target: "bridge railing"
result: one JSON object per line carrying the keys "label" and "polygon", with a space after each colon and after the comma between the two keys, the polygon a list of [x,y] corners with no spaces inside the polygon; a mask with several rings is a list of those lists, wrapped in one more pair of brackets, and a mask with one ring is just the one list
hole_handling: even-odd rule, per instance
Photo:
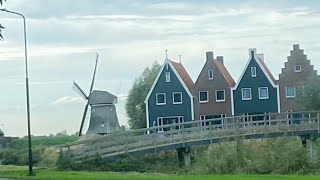
{"label": "bridge railing", "polygon": [[59,146],[61,153],[63,154],[67,152],[72,154],[75,159],[79,160],[85,158],[92,157],[98,154],[102,156],[109,156],[121,153],[126,153],[133,150],[136,150],[153,147],[155,152],[161,146],[173,143],[183,143],[204,139],[208,139],[211,141],[215,138],[231,136],[240,136],[254,134],[278,132],[285,132],[290,133],[294,131],[311,129],[320,131],[320,124],[319,117],[320,111],[308,111],[304,112],[273,113],[253,115],[237,116],[203,120],[197,120],[188,122],[171,124],[142,129],[125,131],[103,136],[97,138],[79,141]]}

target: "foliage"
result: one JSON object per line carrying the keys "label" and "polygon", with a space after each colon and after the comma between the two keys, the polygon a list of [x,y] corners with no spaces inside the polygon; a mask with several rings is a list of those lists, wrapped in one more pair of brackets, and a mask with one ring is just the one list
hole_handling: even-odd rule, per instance
{"label": "foliage", "polygon": [[[40,166],[45,167],[55,166],[58,159],[59,155],[52,147],[53,146],[75,141],[79,138],[77,136],[59,135],[54,136],[32,136],[33,154],[33,162],[36,166]],[[0,164],[9,165],[28,165],[28,140],[26,136],[22,138],[12,140],[14,141],[10,145],[10,147],[0,150]]]}
{"label": "foliage", "polygon": [[307,81],[303,89],[298,90],[297,94],[297,98],[298,104],[300,104],[307,110],[320,110],[320,80],[319,76],[315,75],[317,76],[311,76]]}
{"label": "foliage", "polygon": [[129,92],[127,101],[125,107],[129,120],[128,122],[131,128],[134,129],[145,128],[146,126],[146,109],[144,101],[159,71],[161,66],[156,62],[154,62],[150,69],[149,67],[145,68],[143,72],[140,77],[136,79],[132,87]]}
{"label": "foliage", "polygon": [[313,169],[315,169],[320,165],[311,161],[309,157],[309,153],[306,149],[302,147],[299,141],[293,138],[276,138],[272,139],[266,139],[255,141],[237,141],[211,145],[208,150],[199,155],[194,166],[194,171],[190,173],[199,174],[226,174],[239,173],[262,174],[296,174],[315,173]]}

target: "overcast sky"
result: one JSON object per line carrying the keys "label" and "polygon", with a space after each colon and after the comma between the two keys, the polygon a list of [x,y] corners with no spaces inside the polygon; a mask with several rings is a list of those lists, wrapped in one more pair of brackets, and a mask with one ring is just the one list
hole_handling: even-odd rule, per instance
{"label": "overcast sky", "polygon": [[[77,81],[84,90],[88,91],[94,64],[95,52],[100,53],[100,58],[95,89],[107,90],[119,96],[127,94],[135,78],[139,76],[144,68],[156,61],[163,64],[166,48],[170,59],[177,59],[181,53],[183,63],[190,75],[195,81],[205,61],[205,51],[214,51],[214,55],[223,55],[225,59],[225,64],[235,80],[237,81],[248,58],[248,48],[257,48],[258,53],[264,53],[266,63],[276,78],[281,71],[293,45],[299,43],[316,69],[320,70],[320,1],[281,0],[257,1],[213,1],[209,0],[181,1],[172,1],[144,0],[138,1],[120,0],[116,1],[94,0],[87,1],[83,0],[7,0],[2,7],[23,13],[27,19],[27,30],[31,102],[31,116],[32,134],[39,135],[47,135],[65,130],[69,133],[74,133],[79,130],[80,121],[85,103],[72,89],[73,80]],[[21,18],[0,11],[0,21],[6,28],[3,32],[5,37],[4,41],[0,42],[0,126],[8,136],[22,136],[27,134],[26,106],[24,77],[23,30]],[[125,99],[120,99],[117,106],[120,124],[127,125],[127,119],[124,108]]]}

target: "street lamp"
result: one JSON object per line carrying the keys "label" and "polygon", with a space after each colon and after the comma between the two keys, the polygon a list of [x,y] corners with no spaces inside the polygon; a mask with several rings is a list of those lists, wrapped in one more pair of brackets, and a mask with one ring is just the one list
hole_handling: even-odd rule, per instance
{"label": "street lamp", "polygon": [[33,168],[32,155],[32,150],[31,137],[30,118],[30,111],[29,92],[29,85],[28,72],[27,53],[27,49],[26,30],[26,22],[25,18],[23,14],[5,9],[0,9],[0,11],[4,11],[5,12],[10,13],[21,16],[23,18],[24,28],[24,36],[25,54],[25,71],[26,89],[27,107],[27,114],[28,132],[28,143],[29,161],[29,175],[33,175],[33,171],[32,166]]}

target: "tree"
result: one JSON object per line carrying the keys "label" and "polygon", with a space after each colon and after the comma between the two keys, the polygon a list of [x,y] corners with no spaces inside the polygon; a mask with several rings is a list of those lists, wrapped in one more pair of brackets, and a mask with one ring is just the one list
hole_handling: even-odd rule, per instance
{"label": "tree", "polygon": [[144,70],[140,77],[135,80],[132,87],[129,92],[127,100],[125,107],[129,120],[128,122],[130,127],[133,129],[146,128],[146,107],[144,101],[161,67],[157,62],[156,62],[152,64],[151,68],[148,67],[144,69]]}
{"label": "tree", "polygon": [[[4,25],[3,27],[0,23],[0,40],[3,40],[2,29],[4,29]],[[5,0],[0,0],[0,4],[2,7],[3,1],[7,1]]]}
{"label": "tree", "polygon": [[306,110],[320,110],[320,77],[317,75],[313,76],[311,76],[306,82],[302,89],[298,90],[297,95],[297,103],[302,105]]}

